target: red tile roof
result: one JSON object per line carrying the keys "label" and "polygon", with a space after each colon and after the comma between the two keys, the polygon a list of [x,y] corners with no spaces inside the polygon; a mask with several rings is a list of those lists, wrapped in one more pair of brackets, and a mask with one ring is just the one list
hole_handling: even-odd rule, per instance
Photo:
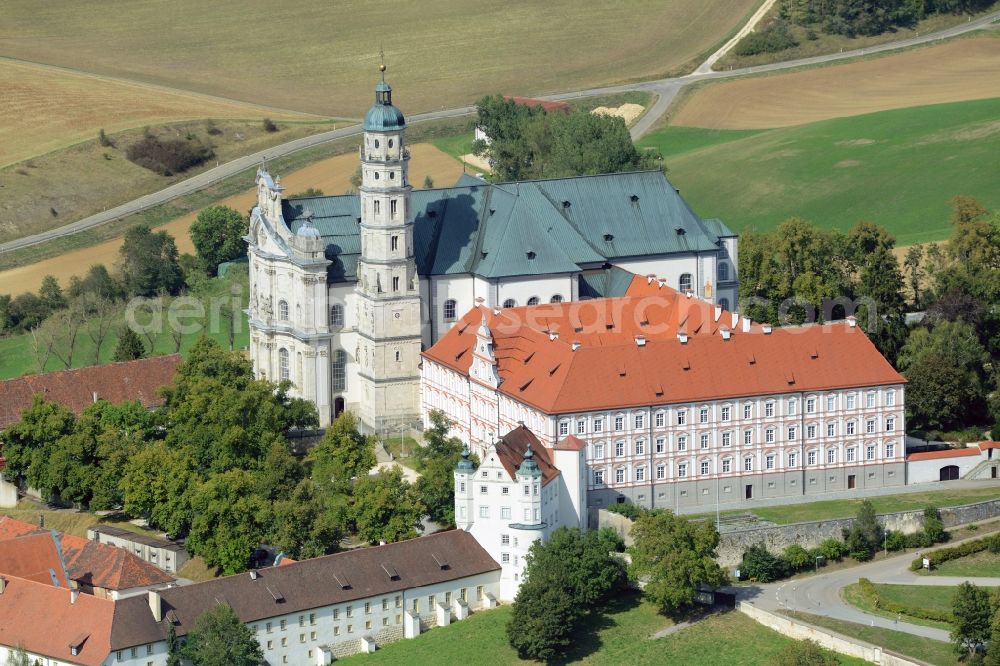
{"label": "red tile roof", "polygon": [[494,445],[499,461],[513,480],[524,458],[527,447],[530,441],[535,461],[542,474],[542,485],[545,485],[561,473],[553,464],[548,449],[541,443],[530,429],[522,425],[502,436]]}
{"label": "red tile roof", "polygon": [[531,107],[541,107],[547,111],[559,111],[568,112],[571,108],[568,103],[559,101],[551,101],[525,97],[513,96],[504,96],[505,100],[514,102],[516,104]]}
{"label": "red tile roof", "polygon": [[61,587],[68,589],[70,585],[66,577],[52,533],[38,532],[0,541],[0,574],[13,576],[49,585],[57,584]]}
{"label": "red tile roof", "polygon": [[577,451],[586,448],[586,442],[573,435],[571,435],[556,443],[557,444],[552,448],[555,450],[572,450]]}
{"label": "red tile roof", "polygon": [[[1000,448],[1000,442],[986,441],[977,444],[981,450],[996,449]],[[0,469],[2,469],[2,466],[0,466]]]}
{"label": "red tile roof", "polygon": [[471,309],[423,356],[467,375],[479,325],[484,316],[492,334],[502,393],[549,414],[689,402],[722,398],[905,383],[905,379],[886,361],[860,328],[844,322],[777,328],[768,334],[764,325],[750,323],[745,333],[742,319],[722,310],[717,320],[715,306],[695,298],[687,298],[671,288],[636,277],[628,296],[514,308],[496,311],[481,307]]}
{"label": "red tile roof", "polygon": [[[117,591],[170,583],[176,580],[168,574],[125,549],[93,541],[73,535],[63,533],[58,536],[70,578],[85,585]],[[5,547],[10,548],[11,539],[20,543],[22,535],[43,536],[51,542],[51,531],[5,516],[0,516],[0,554]],[[4,572],[3,559],[0,555],[0,572]],[[9,571],[13,575],[25,575],[14,571]]]}
{"label": "red tile roof", "polygon": [[[5,585],[0,597],[0,644],[11,646],[22,645],[26,651],[47,656],[68,663],[97,666],[103,663],[109,655],[111,630],[115,607],[115,602],[86,594],[78,594],[72,603],[70,590],[5,574]],[[70,645],[79,643],[78,654],[72,655]]]}
{"label": "red tile roof", "polygon": [[974,456],[978,456],[982,453],[978,448],[973,447],[958,449],[948,449],[936,451],[931,451],[909,454],[906,458],[907,462],[914,461],[940,459]]}
{"label": "red tile roof", "polygon": [[78,414],[97,399],[118,403],[127,400],[137,400],[147,407],[162,406],[163,401],[159,394],[161,388],[172,384],[175,371],[182,359],[176,354],[42,374],[28,375],[15,379],[0,381],[0,431],[20,421],[22,412],[31,407],[34,395],[40,394],[47,400],[58,403]]}

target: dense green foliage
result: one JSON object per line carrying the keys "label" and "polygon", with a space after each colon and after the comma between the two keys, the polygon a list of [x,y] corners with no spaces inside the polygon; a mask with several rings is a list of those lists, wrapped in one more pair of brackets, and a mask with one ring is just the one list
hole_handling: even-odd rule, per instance
{"label": "dense green foliage", "polygon": [[871,559],[877,549],[882,545],[884,532],[877,519],[874,507],[870,501],[863,500],[857,515],[850,528],[844,528],[844,541],[851,557],[860,561],[865,561]]}
{"label": "dense green foliage", "polygon": [[243,238],[247,232],[247,222],[245,216],[228,206],[218,205],[202,209],[191,226],[189,232],[204,270],[211,275],[216,275],[219,264],[246,256],[247,246]]}
{"label": "dense green foliage", "polygon": [[714,524],[708,521],[693,522],[675,515],[669,511],[657,511],[640,516],[632,528],[633,546],[629,549],[632,559],[630,575],[634,578],[648,581],[644,593],[669,616],[678,616],[690,611],[693,606],[699,586],[717,587],[726,583],[727,577],[715,560],[719,536]]}
{"label": "dense green foliage", "polygon": [[910,26],[932,14],[939,13],[962,13],[978,11],[990,6],[994,0],[782,0],[779,4],[779,16],[802,26],[813,27],[829,34],[838,34],[853,37],[859,35],[877,35],[899,27]]}
{"label": "dense green foliage", "polygon": [[530,107],[496,96],[483,97],[477,104],[477,124],[490,138],[490,144],[480,141],[473,143],[473,153],[488,156],[495,175],[500,181],[510,181],[608,173],[662,168],[659,153],[636,150],[622,118],[577,111],[568,113],[558,112],[547,113],[542,107]]}
{"label": "dense green foliage", "polygon": [[148,226],[138,225],[126,231],[120,251],[122,280],[129,295],[151,297],[162,293],[177,294],[183,285],[183,277],[178,261],[178,251],[173,237],[164,231],[152,232]]}
{"label": "dense green foliage", "polygon": [[625,564],[614,553],[623,545],[612,532],[562,528],[554,531],[547,542],[535,541],[527,557],[527,564],[506,630],[510,644],[522,658],[550,660],[565,653],[578,635],[579,624],[589,611],[599,610],[608,599],[623,588],[626,582]]}
{"label": "dense green foliage", "polygon": [[780,652],[773,662],[774,666],[836,666],[840,663],[835,655],[820,648],[818,644],[810,640],[793,642]]}
{"label": "dense green foliage", "polygon": [[425,512],[425,508],[411,483],[403,479],[402,472],[397,466],[374,475],[367,475],[357,479],[353,490],[351,512],[358,536],[363,539],[372,542],[393,542],[416,537],[421,526],[421,519]]}
{"label": "dense green foliage", "polygon": [[[416,492],[432,520],[443,526],[454,526],[454,469],[461,458],[462,450],[462,441],[456,437],[449,437],[448,432],[451,424],[446,415],[438,410],[433,410],[429,413],[430,425],[424,432],[424,445],[414,450],[414,461],[417,470],[421,475],[415,484]],[[471,457],[473,464],[479,464],[475,455]]]}
{"label": "dense green foliage", "polygon": [[752,545],[744,554],[740,567],[740,577],[756,582],[769,583],[784,577],[789,574],[788,562],[770,553],[763,544]]}
{"label": "dense green foliage", "polygon": [[118,339],[113,355],[113,361],[120,362],[135,360],[146,356],[146,350],[144,344],[136,332],[130,327],[126,325],[122,325],[119,330]]}
{"label": "dense green foliage", "polygon": [[189,660],[196,666],[258,666],[263,660],[263,652],[255,637],[254,632],[242,622],[233,610],[227,604],[221,603],[206,611],[198,617],[193,628],[187,635],[183,653],[185,658]]}
{"label": "dense green foliage", "polygon": [[952,602],[953,628],[951,635],[952,641],[958,653],[971,656],[990,639],[991,621],[994,611],[988,591],[969,582],[965,581],[959,585]]}
{"label": "dense green foliage", "polygon": [[797,41],[792,34],[786,21],[778,19],[769,23],[761,29],[753,31],[745,37],[734,47],[733,51],[736,55],[745,56],[757,55],[761,53],[778,52],[798,45]]}

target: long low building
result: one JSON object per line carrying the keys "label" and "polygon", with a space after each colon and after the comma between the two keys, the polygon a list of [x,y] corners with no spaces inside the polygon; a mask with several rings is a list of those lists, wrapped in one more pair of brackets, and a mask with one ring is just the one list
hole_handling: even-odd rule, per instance
{"label": "long low building", "polygon": [[453,431],[482,456],[487,454],[497,436],[525,425],[548,450],[571,434],[585,446],[587,502],[593,508],[627,500],[649,508],[748,507],[761,498],[816,497],[825,493],[905,485],[904,379],[884,358],[853,319],[825,324],[772,328],[666,286],[665,280],[635,276],[623,297],[505,309],[473,308],[425,354],[421,370],[422,410],[427,421],[432,410],[441,410],[453,421]]}
{"label": "long low building", "polygon": [[188,635],[201,613],[225,603],[253,630],[268,664],[330,664],[337,657],[365,651],[465,617],[473,610],[495,606],[499,592],[500,566],[466,531],[454,530],[393,544],[359,549],[189,585],[163,588],[120,600],[103,599],[62,586],[0,573],[0,664],[20,646],[31,656],[53,666],[65,664],[148,666],[166,666],[167,637],[172,629],[179,638]]}

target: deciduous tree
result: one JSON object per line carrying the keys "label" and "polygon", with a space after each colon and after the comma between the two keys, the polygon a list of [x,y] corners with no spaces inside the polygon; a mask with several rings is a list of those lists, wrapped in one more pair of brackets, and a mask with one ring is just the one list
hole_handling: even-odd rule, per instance
{"label": "deciduous tree", "polygon": [[127,291],[130,295],[151,297],[162,293],[177,294],[183,285],[182,273],[178,261],[178,251],[173,237],[163,231],[153,232],[146,225],[139,225],[129,229],[126,233],[120,251],[122,279]]}
{"label": "deciduous tree", "polygon": [[352,479],[364,477],[377,463],[375,452],[375,438],[360,433],[357,426],[357,418],[349,411],[343,411],[327,430],[322,440],[310,450],[307,459],[312,465],[312,478],[322,488],[338,492],[348,492]]}
{"label": "deciduous tree", "polygon": [[993,610],[987,590],[966,581],[958,586],[952,601],[953,627],[951,638],[958,654],[972,656],[990,637]]}
{"label": "deciduous tree", "polygon": [[692,608],[699,585],[717,587],[727,582],[726,574],[715,561],[719,537],[714,525],[709,521],[693,523],[668,511],[643,514],[634,524],[631,532],[635,542],[631,549],[632,559],[631,576],[648,582],[644,593],[664,613],[671,616],[680,616]]}
{"label": "deciduous tree", "polygon": [[404,480],[398,467],[359,478],[354,485],[351,508],[351,514],[355,524],[357,533],[360,538],[371,542],[383,541],[391,543],[415,537],[425,510],[411,484]]}
{"label": "deciduous tree", "polygon": [[223,603],[215,605],[198,617],[192,630],[188,633],[183,651],[183,656],[197,666],[259,666],[263,661],[263,652],[252,630],[240,620],[230,606]]}
{"label": "deciduous tree", "polygon": [[238,211],[227,206],[218,205],[205,208],[200,211],[191,226],[189,232],[204,270],[211,275],[216,275],[219,264],[246,256],[247,246],[243,238],[247,234],[248,224],[245,216]]}
{"label": "deciduous tree", "polygon": [[882,543],[883,529],[878,521],[873,504],[867,499],[861,502],[857,515],[849,529],[845,528],[844,533],[844,539],[850,556],[860,561],[870,560]]}

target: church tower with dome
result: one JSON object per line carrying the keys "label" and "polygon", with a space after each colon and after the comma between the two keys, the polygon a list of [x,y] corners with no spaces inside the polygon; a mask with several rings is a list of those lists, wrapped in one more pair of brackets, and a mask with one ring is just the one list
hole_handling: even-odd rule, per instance
{"label": "church tower with dome", "polygon": [[357,268],[359,367],[361,419],[368,423],[408,421],[419,414],[419,367],[421,347],[421,302],[414,248],[414,222],[410,207],[411,187],[408,178],[409,151],[405,143],[406,122],[402,113],[392,103],[392,90],[385,80],[383,63],[381,81],[376,85],[375,102],[364,118],[364,136],[361,148],[360,225],[360,253]]}

